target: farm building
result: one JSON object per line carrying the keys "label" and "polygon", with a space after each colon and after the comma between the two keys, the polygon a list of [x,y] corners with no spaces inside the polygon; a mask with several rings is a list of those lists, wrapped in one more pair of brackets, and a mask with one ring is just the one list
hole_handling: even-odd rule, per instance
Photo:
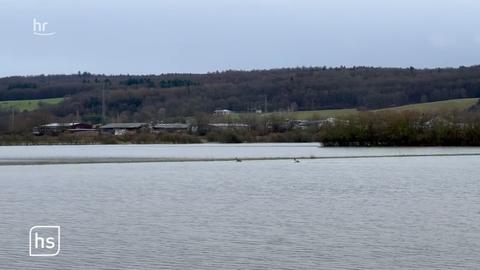
{"label": "farm building", "polygon": [[101,133],[106,134],[112,134],[118,136],[120,135],[133,134],[150,131],[149,124],[143,123],[112,123],[100,127]]}
{"label": "farm building", "polygon": [[214,111],[214,115],[219,116],[231,115],[233,112],[230,110],[224,109],[220,109],[222,110],[216,110]]}
{"label": "farm building", "polygon": [[33,130],[33,134],[38,136],[45,135],[57,135],[68,131],[71,132],[75,132],[81,130],[92,130],[92,125],[84,123],[77,123],[74,122],[70,123],[51,123],[39,126],[40,127],[35,127]]}
{"label": "farm building", "polygon": [[210,129],[215,130],[220,130],[237,129],[248,129],[249,127],[249,125],[241,123],[212,123],[208,125]]}

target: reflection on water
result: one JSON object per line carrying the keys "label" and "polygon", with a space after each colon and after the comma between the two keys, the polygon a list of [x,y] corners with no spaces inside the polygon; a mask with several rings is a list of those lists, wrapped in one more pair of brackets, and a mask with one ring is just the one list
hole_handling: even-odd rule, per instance
{"label": "reflection on water", "polygon": [[[307,160],[297,163],[287,160],[277,161],[114,164],[35,166],[3,166],[0,171],[0,264],[2,269],[275,269],[479,269],[480,263],[480,185],[478,181],[480,158],[473,157],[433,157]],[[35,225],[62,225],[62,250],[57,258],[28,258],[28,229]],[[112,146],[116,155],[142,154],[135,146],[124,153]],[[221,155],[226,150],[222,147],[212,149],[210,155]],[[272,146],[267,152],[288,151]],[[58,147],[60,155],[67,154],[65,148]],[[105,149],[102,145],[96,153],[100,154]],[[352,152],[374,150],[356,149]],[[170,149],[165,145],[157,149]],[[16,153],[21,157],[29,153]],[[6,156],[3,148],[0,155]]]}

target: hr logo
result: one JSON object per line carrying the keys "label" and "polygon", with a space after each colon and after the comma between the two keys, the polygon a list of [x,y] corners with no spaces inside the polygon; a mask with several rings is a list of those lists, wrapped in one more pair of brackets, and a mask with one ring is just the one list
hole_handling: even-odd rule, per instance
{"label": "hr logo", "polygon": [[51,36],[56,34],[56,32],[47,32],[47,28],[48,22],[39,22],[35,17],[33,20],[33,33],[34,35],[45,36]]}
{"label": "hr logo", "polygon": [[58,255],[60,251],[60,226],[35,226],[30,229],[29,236],[29,255],[36,257],[52,257]]}

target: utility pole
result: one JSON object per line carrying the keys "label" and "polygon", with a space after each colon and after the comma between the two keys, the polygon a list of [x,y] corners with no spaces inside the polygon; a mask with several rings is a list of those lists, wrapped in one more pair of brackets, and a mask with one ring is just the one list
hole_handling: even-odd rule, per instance
{"label": "utility pole", "polygon": [[267,96],[265,93],[264,98],[264,113],[267,113],[268,111],[268,105]]}
{"label": "utility pole", "polygon": [[102,123],[105,124],[106,124],[106,112],[105,95],[105,82],[103,82],[102,87]]}

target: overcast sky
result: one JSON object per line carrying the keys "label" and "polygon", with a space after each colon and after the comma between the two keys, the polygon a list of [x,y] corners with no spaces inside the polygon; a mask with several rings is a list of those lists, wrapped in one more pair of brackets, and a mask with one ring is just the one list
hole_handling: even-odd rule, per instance
{"label": "overcast sky", "polygon": [[[110,74],[152,74],[176,72],[192,72],[196,73],[230,69],[257,69],[304,66],[337,66],[438,67],[480,64],[480,1],[476,0],[197,0],[133,0],[129,1],[109,0],[80,0],[76,1],[34,0],[0,0],[0,76],[43,74],[74,73],[81,71]],[[44,33],[56,33],[50,36],[38,36],[33,33],[33,19],[47,23]]]}

